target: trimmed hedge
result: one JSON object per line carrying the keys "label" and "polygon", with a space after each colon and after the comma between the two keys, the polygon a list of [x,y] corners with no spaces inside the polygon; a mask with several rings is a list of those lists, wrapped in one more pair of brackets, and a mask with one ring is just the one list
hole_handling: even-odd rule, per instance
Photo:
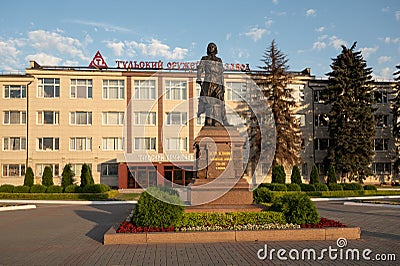
{"label": "trimmed hedge", "polygon": [[329,186],[329,190],[332,191],[341,191],[343,190],[343,186],[341,184],[333,183],[329,183],[328,186]]}
{"label": "trimmed hedge", "polygon": [[46,190],[46,193],[62,193],[63,191],[63,187],[55,185],[50,185],[52,186],[48,186]]}
{"label": "trimmed hedge", "polygon": [[22,185],[24,186],[15,186],[13,192],[14,193],[29,193],[30,189],[30,187],[28,186]]}
{"label": "trimmed hedge", "polygon": [[373,185],[366,185],[362,188],[364,188],[364,190],[372,190],[377,191],[377,187]]}
{"label": "trimmed hedge", "polygon": [[340,184],[342,185],[344,190],[363,190],[363,186],[359,183],[344,183]]}
{"label": "trimmed hedge", "polygon": [[253,202],[258,204],[261,203],[269,203],[273,201],[274,194],[267,188],[265,187],[257,187],[253,192]]}
{"label": "trimmed hedge", "polygon": [[301,188],[299,184],[295,183],[290,183],[292,184],[288,184],[287,187],[287,191],[301,191]]}
{"label": "trimmed hedge", "polygon": [[104,184],[90,184],[83,187],[82,192],[85,193],[103,193],[109,191],[110,191],[110,187]]}
{"label": "trimmed hedge", "polygon": [[315,190],[318,191],[329,191],[328,186],[326,184],[320,183],[316,183],[315,185],[314,183]]}
{"label": "trimmed hedge", "polygon": [[45,193],[47,189],[47,187],[43,185],[35,184],[37,185],[33,185],[30,189],[30,193]]}
{"label": "trimmed hedge", "polygon": [[80,193],[82,192],[82,188],[80,186],[76,185],[72,184],[74,185],[69,185],[65,188],[64,193]]}
{"label": "trimmed hedge", "polygon": [[301,187],[301,191],[316,191],[315,186],[312,184],[301,184],[300,187]]}
{"label": "trimmed hedge", "polygon": [[7,193],[12,193],[14,189],[15,186],[13,185],[7,184],[3,184],[5,185],[1,185],[0,188],[0,192]]}
{"label": "trimmed hedge", "polygon": [[118,191],[115,190],[104,193],[0,193],[0,199],[19,199],[40,200],[106,200],[115,197],[118,193]]}
{"label": "trimmed hedge", "polygon": [[270,190],[275,191],[287,191],[287,186],[285,184],[279,183],[271,183]]}

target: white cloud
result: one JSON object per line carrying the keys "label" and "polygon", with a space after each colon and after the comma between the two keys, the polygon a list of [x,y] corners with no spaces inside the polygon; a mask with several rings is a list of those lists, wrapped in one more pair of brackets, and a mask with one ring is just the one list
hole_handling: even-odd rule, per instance
{"label": "white cloud", "polygon": [[316,50],[318,50],[319,51],[325,48],[326,47],[326,43],[321,41],[317,41],[313,43],[313,48],[311,49]]}
{"label": "white cloud", "polygon": [[[389,67],[388,67],[381,69],[374,72],[372,75],[375,80],[389,80],[393,79],[393,74],[394,70]],[[376,74],[377,73],[379,74]]]}
{"label": "white cloud", "polygon": [[325,29],[326,28],[322,26],[316,29],[314,30],[318,32],[323,32]]}
{"label": "white cloud", "polygon": [[28,36],[30,45],[40,51],[55,51],[65,55],[65,54],[87,61],[91,59],[84,55],[83,50],[83,46],[81,42],[77,39],[72,38],[63,36],[56,32],[52,32],[41,30],[34,31],[28,32]]}
{"label": "white cloud", "polygon": [[37,63],[41,65],[56,66],[61,64],[62,59],[42,52],[40,53],[34,54],[26,56],[24,60],[29,61],[33,60],[37,62]]}
{"label": "white cloud", "polygon": [[124,27],[117,26],[107,23],[103,22],[89,21],[84,20],[80,20],[76,19],[78,20],[66,20],[66,22],[78,24],[80,25],[93,26],[95,31],[97,32],[98,29],[96,28],[102,28],[107,32],[117,32],[132,33],[132,30]]}
{"label": "white cloud", "polygon": [[388,62],[389,62],[393,59],[389,56],[380,56],[378,59],[378,63],[381,64]]}
{"label": "white cloud", "polygon": [[273,26],[271,25],[275,22],[271,19],[268,19],[265,23],[265,25],[267,28],[271,26]]}
{"label": "white cloud", "polygon": [[227,33],[226,35],[226,39],[228,42],[231,38],[232,34],[231,33]]}
{"label": "white cloud", "polygon": [[384,41],[386,44],[390,44],[391,38],[390,37],[386,37],[385,39],[384,37]]}
{"label": "white cloud", "polygon": [[316,12],[316,10],[314,9],[309,9],[306,11],[306,15],[307,17],[311,16],[315,16]]}
{"label": "white cloud", "polygon": [[146,56],[150,56],[154,57],[159,56],[163,57],[167,59],[183,59],[186,55],[188,53],[188,49],[184,48],[176,47],[171,51],[171,48],[167,45],[156,39],[151,39],[149,43],[138,43],[134,41],[129,42],[125,42],[125,43],[127,47],[131,52],[131,53],[137,49],[144,55]]}
{"label": "white cloud", "polygon": [[120,41],[121,42],[115,42],[107,41],[105,46],[113,50],[114,55],[118,56],[122,56],[123,52],[124,52],[124,48],[125,44],[124,43]]}
{"label": "white cloud", "polygon": [[260,28],[256,27],[254,27],[249,30],[249,31],[244,34],[249,37],[255,42],[262,38],[263,35],[265,34],[267,30],[265,29]]}
{"label": "white cloud", "polygon": [[396,20],[399,21],[400,21],[400,11],[396,11],[395,14]]}
{"label": "white cloud", "polygon": [[364,59],[367,59],[371,54],[376,53],[376,51],[380,48],[377,46],[375,47],[370,47],[360,48],[360,50],[362,54]]}
{"label": "white cloud", "polygon": [[272,0],[273,5],[274,4],[278,4],[280,2],[277,0]]}
{"label": "white cloud", "polygon": [[335,48],[335,49],[339,49],[341,46],[342,45],[347,45],[347,42],[341,39],[340,40],[337,36],[333,36],[329,38],[329,45]]}
{"label": "white cloud", "polygon": [[21,64],[19,58],[21,52],[19,48],[23,46],[24,46],[24,42],[21,40],[17,39],[1,40],[0,38],[0,69],[13,72],[21,69]]}

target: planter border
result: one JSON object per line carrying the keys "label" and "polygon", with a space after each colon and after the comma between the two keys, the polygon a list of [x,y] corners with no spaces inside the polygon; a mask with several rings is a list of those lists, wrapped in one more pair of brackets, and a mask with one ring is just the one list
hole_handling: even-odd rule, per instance
{"label": "planter border", "polygon": [[103,245],[126,244],[174,243],[202,243],[225,242],[265,241],[295,241],[318,240],[335,240],[341,237],[344,237],[349,240],[356,239],[360,239],[360,235],[361,231],[359,227],[352,227],[336,228],[332,227],[324,228],[310,228],[279,230],[260,230],[246,231],[242,230],[222,231],[173,232],[116,233],[115,227],[111,227],[104,235]]}

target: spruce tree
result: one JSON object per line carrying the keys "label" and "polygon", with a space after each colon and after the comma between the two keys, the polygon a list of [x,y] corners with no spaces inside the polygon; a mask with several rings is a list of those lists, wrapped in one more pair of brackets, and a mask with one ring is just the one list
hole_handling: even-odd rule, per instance
{"label": "spruce tree", "polygon": [[[393,121],[393,135],[395,142],[396,147],[400,146],[400,64],[396,66],[397,70],[393,74],[395,82],[394,93],[395,97],[394,97],[392,105]],[[396,159],[394,166],[394,171],[396,175],[399,175],[399,171],[400,159]],[[400,157],[397,153],[397,158],[399,158]],[[397,152],[398,152],[398,148],[397,147]]]}
{"label": "spruce tree", "polygon": [[276,183],[285,184],[286,180],[286,174],[282,165],[276,165],[273,167],[272,174],[272,183]]}
{"label": "spruce tree", "polygon": [[286,57],[277,47],[274,40],[264,53],[262,61],[265,64],[259,68],[266,70],[266,75],[261,78],[256,78],[255,81],[261,89],[271,108],[276,128],[276,144],[275,154],[272,165],[285,165],[290,167],[300,162],[301,142],[301,135],[300,126],[295,116],[299,106],[293,97],[293,89],[287,86],[290,83],[291,77],[288,71],[289,67],[287,64],[288,60]]}
{"label": "spruce tree", "polygon": [[327,74],[329,77],[329,84],[326,91],[326,98],[331,107],[329,114],[329,133],[330,137],[329,158],[330,162],[335,164],[337,171],[343,176],[347,176],[349,180],[357,180],[361,183],[365,177],[371,173],[370,166],[372,162],[373,150],[373,142],[375,134],[375,124],[372,105],[373,101],[371,81],[371,77],[372,69],[368,67],[360,52],[355,52],[356,43],[354,43],[350,49],[342,45],[342,52],[337,57],[333,59],[331,66],[332,71]]}
{"label": "spruce tree", "polygon": [[62,176],[61,186],[64,188],[68,186],[73,184],[74,180],[73,178],[75,175],[71,168],[71,164],[66,164],[63,169]]}
{"label": "spruce tree", "polygon": [[335,168],[333,164],[330,164],[329,166],[328,173],[327,184],[336,183],[337,183],[337,178]]}
{"label": "spruce tree", "polygon": [[81,176],[81,182],[80,186],[83,187],[85,187],[87,185],[94,184],[94,182],[91,171],[90,167],[86,164],[85,163],[82,165]]}
{"label": "spruce tree", "polygon": [[294,184],[298,184],[298,185],[302,184],[301,175],[299,167],[296,165],[294,165],[292,169],[291,178],[291,183]]}
{"label": "spruce tree", "polygon": [[315,184],[320,183],[319,180],[319,172],[317,166],[314,164],[312,168],[312,170],[310,176],[310,181],[309,183],[311,184]]}
{"label": "spruce tree", "polygon": [[53,175],[51,167],[47,166],[44,169],[42,177],[42,185],[47,186],[47,187],[53,185],[54,185],[53,179]]}
{"label": "spruce tree", "polygon": [[26,170],[24,180],[24,186],[28,186],[30,187],[34,185],[34,175],[33,171],[31,167],[28,167]]}

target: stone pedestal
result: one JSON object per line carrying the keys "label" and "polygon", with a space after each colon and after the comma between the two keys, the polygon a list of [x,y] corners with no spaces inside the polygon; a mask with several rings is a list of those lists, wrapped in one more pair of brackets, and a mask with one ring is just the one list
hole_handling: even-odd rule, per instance
{"label": "stone pedestal", "polygon": [[243,171],[242,148],[245,141],[240,135],[235,127],[218,127],[204,126],[195,139],[196,155],[196,178],[193,183],[189,186],[189,196],[191,205],[200,205],[204,204],[215,205],[243,205],[252,204],[253,198],[252,193],[249,189],[249,185],[246,180],[242,178]]}

